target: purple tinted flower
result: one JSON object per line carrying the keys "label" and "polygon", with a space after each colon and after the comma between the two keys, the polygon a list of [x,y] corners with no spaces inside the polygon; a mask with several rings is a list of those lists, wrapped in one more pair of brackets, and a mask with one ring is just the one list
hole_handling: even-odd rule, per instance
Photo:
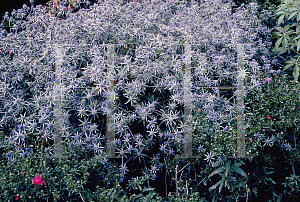
{"label": "purple tinted flower", "polygon": [[12,152],[11,151],[7,153],[6,152],[6,157],[10,159],[12,156]]}
{"label": "purple tinted flower", "polygon": [[69,143],[69,148],[72,148],[74,145],[74,143],[72,142]]}

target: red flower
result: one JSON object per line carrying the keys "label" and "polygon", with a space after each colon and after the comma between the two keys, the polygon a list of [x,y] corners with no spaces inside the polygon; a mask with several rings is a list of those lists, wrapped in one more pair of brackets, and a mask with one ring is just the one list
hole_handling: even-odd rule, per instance
{"label": "red flower", "polygon": [[19,200],[18,195],[15,199],[15,200]]}
{"label": "red flower", "polygon": [[71,8],[70,4],[69,6],[68,4],[68,10],[72,9]]}
{"label": "red flower", "polygon": [[269,119],[271,119],[271,116],[266,117]]}
{"label": "red flower", "polygon": [[277,78],[280,76],[276,75],[276,79]]}
{"label": "red flower", "polygon": [[297,109],[295,108],[294,106],[293,110]]}
{"label": "red flower", "polygon": [[39,185],[41,185],[46,182],[44,181],[42,181],[41,176],[42,175],[35,175],[35,176],[32,180],[32,182],[34,186]]}

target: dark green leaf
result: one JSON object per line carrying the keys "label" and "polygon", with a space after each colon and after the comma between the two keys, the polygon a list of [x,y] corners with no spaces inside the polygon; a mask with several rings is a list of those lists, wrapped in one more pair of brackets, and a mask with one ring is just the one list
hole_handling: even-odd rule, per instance
{"label": "dark green leaf", "polygon": [[218,168],[212,172],[209,176],[209,178],[216,174],[223,172],[225,168],[223,166],[219,168]]}
{"label": "dark green leaf", "polygon": [[219,185],[223,182],[224,182],[225,179],[224,178],[222,179],[216,183],[216,184],[209,188],[210,191],[216,189],[218,186]]}
{"label": "dark green leaf", "polygon": [[240,168],[238,167],[234,167],[233,170],[238,173],[244,177],[246,177],[247,176],[245,172]]}

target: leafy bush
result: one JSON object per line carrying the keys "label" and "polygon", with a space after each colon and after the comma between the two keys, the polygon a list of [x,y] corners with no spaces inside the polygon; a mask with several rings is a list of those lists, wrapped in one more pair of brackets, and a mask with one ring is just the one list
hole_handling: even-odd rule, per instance
{"label": "leafy bush", "polygon": [[276,29],[277,31],[272,32],[272,37],[277,39],[273,51],[278,53],[282,55],[287,52],[284,56],[286,65],[283,69],[283,71],[291,67],[294,67],[293,74],[295,81],[298,80],[299,74],[300,69],[299,68],[300,63],[298,62],[300,55],[299,56],[300,44],[299,36],[300,24],[299,26],[300,18],[300,2],[291,0],[285,0],[283,4],[282,4],[277,8],[276,15],[279,16],[278,21],[278,27]]}

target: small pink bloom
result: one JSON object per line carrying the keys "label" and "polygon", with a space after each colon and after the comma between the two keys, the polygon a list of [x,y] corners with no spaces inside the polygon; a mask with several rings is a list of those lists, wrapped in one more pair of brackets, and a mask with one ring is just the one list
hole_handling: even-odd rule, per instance
{"label": "small pink bloom", "polygon": [[260,72],[260,76],[261,75],[264,73]]}
{"label": "small pink bloom", "polygon": [[283,134],[283,132],[280,133]]}
{"label": "small pink bloom", "polygon": [[56,1],[56,7],[58,7],[58,1]]}
{"label": "small pink bloom", "polygon": [[72,9],[71,8],[70,4],[69,6],[68,4],[68,10]]}
{"label": "small pink bloom", "polygon": [[22,174],[25,174],[25,172],[22,172]]}
{"label": "small pink bloom", "polygon": [[276,79],[277,78],[280,76],[276,75]]}
{"label": "small pink bloom", "polygon": [[46,136],[43,135],[40,137],[44,138]]}
{"label": "small pink bloom", "polygon": [[15,200],[19,200],[19,199],[18,195],[15,199]]}
{"label": "small pink bloom", "polygon": [[265,131],[265,129],[262,130]]}
{"label": "small pink bloom", "polygon": [[39,185],[41,185],[46,182],[44,181],[42,181],[41,175],[35,175],[35,176],[32,180],[32,182],[34,186]]}
{"label": "small pink bloom", "polygon": [[251,137],[250,140],[251,144],[253,141]]}
{"label": "small pink bloom", "polygon": [[271,119],[271,116],[266,117],[269,119]]}
{"label": "small pink bloom", "polygon": [[295,108],[294,106],[293,110],[297,109]]}
{"label": "small pink bloom", "polygon": [[8,165],[8,168],[10,168],[10,165]]}

